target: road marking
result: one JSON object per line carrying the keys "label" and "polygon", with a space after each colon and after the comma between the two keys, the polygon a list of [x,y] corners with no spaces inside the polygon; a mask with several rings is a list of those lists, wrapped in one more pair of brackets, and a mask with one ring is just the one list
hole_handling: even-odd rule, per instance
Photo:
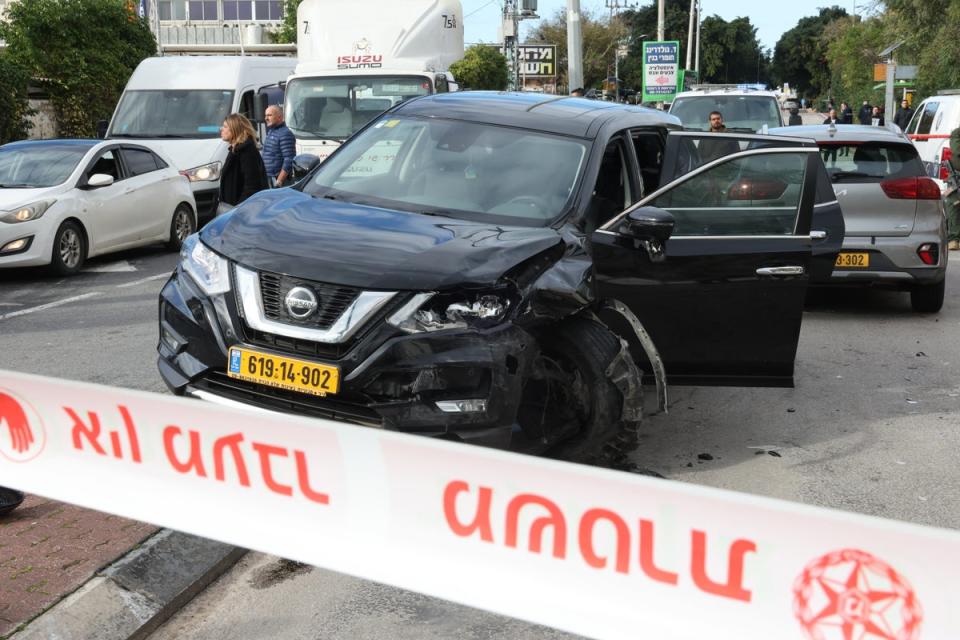
{"label": "road marking", "polygon": [[125,260],[119,261],[96,267],[85,269],[86,272],[101,273],[136,272],[137,268]]}
{"label": "road marking", "polygon": [[130,282],[122,284],[116,286],[116,288],[125,288],[134,286],[155,280],[169,277],[170,274],[166,273],[151,276]]}
{"label": "road marking", "polygon": [[37,306],[0,315],[0,321],[57,307],[81,300],[100,295],[104,292],[91,292],[88,293],[56,301]]}
{"label": "road marking", "polygon": [[22,303],[18,303],[0,302],[0,306],[23,306],[23,304]]}

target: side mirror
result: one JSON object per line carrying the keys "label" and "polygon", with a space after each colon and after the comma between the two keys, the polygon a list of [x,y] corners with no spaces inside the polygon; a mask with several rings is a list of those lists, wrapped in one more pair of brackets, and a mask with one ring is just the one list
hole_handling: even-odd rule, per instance
{"label": "side mirror", "polygon": [[99,139],[105,139],[109,124],[107,120],[99,120],[96,124],[96,137]]}
{"label": "side mirror", "polygon": [[269,96],[265,93],[257,93],[254,97],[254,121],[259,123],[264,121],[265,112],[269,104]]}
{"label": "side mirror", "polygon": [[652,240],[662,244],[672,235],[675,225],[675,219],[672,214],[665,210],[655,207],[647,206],[628,212],[622,225],[622,231],[628,235],[641,240]]}
{"label": "side mirror", "polygon": [[320,158],[313,154],[301,154],[294,157],[292,169],[292,176],[293,182],[297,182],[307,175],[311,171],[320,163]]}
{"label": "side mirror", "polygon": [[100,188],[112,185],[114,182],[114,177],[107,174],[93,174],[87,181],[87,186],[90,188]]}

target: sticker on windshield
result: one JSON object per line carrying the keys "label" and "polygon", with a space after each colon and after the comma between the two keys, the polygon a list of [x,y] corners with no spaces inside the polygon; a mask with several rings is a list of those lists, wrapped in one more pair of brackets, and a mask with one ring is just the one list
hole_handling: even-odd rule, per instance
{"label": "sticker on windshield", "polygon": [[384,126],[387,128],[392,128],[396,126],[400,123],[400,119],[393,119],[384,122]]}

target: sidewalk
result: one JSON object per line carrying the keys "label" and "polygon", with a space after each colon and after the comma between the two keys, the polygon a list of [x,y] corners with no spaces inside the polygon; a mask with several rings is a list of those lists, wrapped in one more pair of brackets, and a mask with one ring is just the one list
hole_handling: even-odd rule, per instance
{"label": "sidewalk", "polygon": [[158,529],[154,526],[29,495],[23,504],[9,515],[0,519],[0,639],[5,637],[81,586],[101,568],[126,553]]}

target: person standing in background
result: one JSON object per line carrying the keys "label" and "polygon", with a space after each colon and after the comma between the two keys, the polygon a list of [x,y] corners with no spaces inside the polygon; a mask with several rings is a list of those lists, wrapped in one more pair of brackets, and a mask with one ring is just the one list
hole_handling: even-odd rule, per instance
{"label": "person standing in background", "polygon": [[293,159],[296,154],[296,143],[295,138],[289,128],[285,125],[282,107],[278,105],[270,105],[265,111],[265,120],[267,127],[267,131],[262,150],[263,161],[271,187],[282,187],[292,172]]}
{"label": "person standing in background", "polygon": [[864,100],[860,109],[858,113],[858,117],[859,121],[862,125],[870,125],[872,116],[873,109],[867,100]]}
{"label": "person standing in background", "polygon": [[843,124],[853,124],[853,117],[852,108],[845,102],[841,102],[839,115],[840,123]]}
{"label": "person standing in background", "polygon": [[882,114],[879,106],[874,106],[872,109],[870,124],[873,126],[879,126],[881,127],[885,125],[884,115]]}
{"label": "person standing in background", "polygon": [[251,122],[243,114],[231,113],[224,121],[220,130],[221,138],[230,145],[228,154],[222,171],[220,187],[220,201],[216,215],[222,214],[240,204],[254,194],[269,187],[265,168],[260,154],[256,146],[256,133]]}
{"label": "person standing in background", "polygon": [[905,98],[901,103],[901,107],[897,111],[894,118],[894,122],[902,131],[906,131],[908,125],[913,116],[914,112]]}

